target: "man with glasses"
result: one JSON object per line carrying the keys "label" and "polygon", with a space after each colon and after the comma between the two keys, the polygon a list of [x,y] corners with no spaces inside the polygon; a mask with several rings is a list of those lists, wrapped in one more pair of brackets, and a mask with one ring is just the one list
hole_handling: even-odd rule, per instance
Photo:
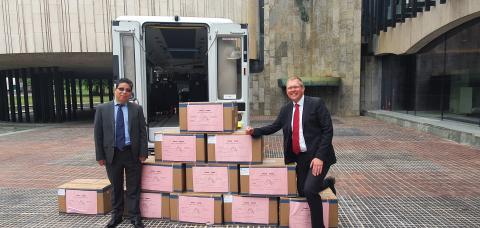
{"label": "man with glasses", "polygon": [[302,197],[306,197],[310,208],[311,216],[311,223],[313,228],[324,228],[322,212],[323,212],[322,202],[319,193],[329,186],[336,195],[336,191],[334,185],[335,179],[331,177],[325,178],[330,166],[337,162],[332,142],[333,132],[333,128],[330,114],[321,98],[304,96],[304,86],[302,80],[298,77],[292,77],[287,80],[286,90],[287,96],[291,101],[284,105],[276,119],[272,124],[258,128],[247,127],[246,132],[254,137],[272,134],[283,128],[284,150],[285,164],[296,162],[297,184],[298,193]]}
{"label": "man with glasses", "polygon": [[145,118],[142,107],[129,101],[132,92],[133,84],[129,79],[123,78],[116,84],[114,100],[97,106],[95,115],[94,126],[94,136],[96,156],[99,165],[106,167],[107,174],[112,186],[113,193],[112,200],[112,217],[106,227],[115,227],[122,222],[124,210],[124,172],[126,177],[126,201],[131,222],[136,227],[144,227],[141,218],[139,206],[141,173],[141,163],[148,157],[148,149]]}

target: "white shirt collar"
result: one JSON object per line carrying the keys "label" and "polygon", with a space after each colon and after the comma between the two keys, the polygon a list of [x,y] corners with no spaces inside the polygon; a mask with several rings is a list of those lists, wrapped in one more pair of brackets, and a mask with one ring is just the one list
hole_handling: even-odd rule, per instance
{"label": "white shirt collar", "polygon": [[[120,103],[115,100],[117,99],[112,100],[114,101],[114,106],[116,106]],[[124,104],[125,105],[127,105],[128,102]]]}
{"label": "white shirt collar", "polygon": [[[301,99],[297,102],[300,106],[303,106],[304,104],[304,94]],[[292,101],[292,102],[294,106],[294,108],[296,103]]]}

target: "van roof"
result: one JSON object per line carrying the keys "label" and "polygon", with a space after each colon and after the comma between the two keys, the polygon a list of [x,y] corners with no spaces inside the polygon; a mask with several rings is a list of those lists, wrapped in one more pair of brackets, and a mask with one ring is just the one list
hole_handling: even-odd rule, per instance
{"label": "van roof", "polygon": [[116,18],[117,21],[137,21],[141,23],[142,24],[146,22],[167,22],[176,23],[174,22],[183,23],[205,23],[209,24],[228,23],[233,23],[233,21],[229,19],[221,18],[215,18],[193,17],[185,17],[179,16],[179,20],[177,21],[176,22],[174,16],[121,16]]}

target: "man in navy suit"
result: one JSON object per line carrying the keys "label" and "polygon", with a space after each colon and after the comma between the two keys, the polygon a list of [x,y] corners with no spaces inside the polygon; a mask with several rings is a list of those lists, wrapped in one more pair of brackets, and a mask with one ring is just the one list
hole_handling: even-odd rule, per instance
{"label": "man in navy suit", "polygon": [[302,80],[298,77],[292,77],[287,80],[286,91],[288,97],[291,101],[284,105],[276,119],[272,124],[258,128],[247,127],[247,133],[254,137],[273,134],[281,129],[283,130],[284,144],[284,153],[285,163],[296,162],[297,184],[298,193],[301,197],[305,196],[309,205],[311,213],[312,228],[324,228],[322,212],[323,211],[321,198],[318,193],[329,187],[336,193],[334,185],[335,179],[331,177],[325,178],[331,165],[336,164],[336,157],[332,143],[333,129],[330,113],[325,106],[324,102],[320,98],[314,97],[304,96],[305,89]]}
{"label": "man in navy suit", "polygon": [[123,78],[116,84],[114,100],[97,106],[95,115],[94,126],[94,134],[96,158],[100,166],[105,166],[109,180],[112,184],[113,195],[112,196],[112,217],[106,227],[115,227],[122,222],[124,210],[124,172],[126,176],[126,184],[127,190],[126,199],[128,207],[128,211],[132,224],[136,227],[144,227],[141,218],[139,206],[140,195],[141,165],[148,155],[148,148],[145,119],[142,107],[134,103],[128,102],[132,92],[133,84],[129,79]]}

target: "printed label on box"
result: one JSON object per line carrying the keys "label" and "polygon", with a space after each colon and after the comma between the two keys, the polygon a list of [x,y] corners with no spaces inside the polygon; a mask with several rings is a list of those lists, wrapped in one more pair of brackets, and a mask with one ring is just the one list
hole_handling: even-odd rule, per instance
{"label": "printed label on box", "polygon": [[248,176],[249,174],[249,168],[240,168],[240,175]]}
{"label": "printed label on box", "polygon": [[58,189],[57,194],[60,196],[64,196],[65,194],[65,189]]}
{"label": "printed label on box", "polygon": [[141,193],[140,196],[140,209],[141,215],[142,217],[151,218],[162,218],[162,194],[154,193]]}
{"label": "printed label on box", "polygon": [[143,165],[142,172],[141,189],[148,190],[158,191],[171,192],[173,191],[173,167],[164,166],[148,165]]}
{"label": "printed label on box", "polygon": [[91,214],[97,214],[97,192],[95,191],[73,190],[66,190],[66,212],[68,213]]}
{"label": "printed label on box", "polygon": [[217,135],[215,147],[215,160],[223,162],[248,162],[252,161],[252,137],[249,135]]}
{"label": "printed label on box", "polygon": [[206,104],[202,105],[187,105],[187,131],[223,131],[223,104]]}
{"label": "printed label on box", "polygon": [[232,206],[232,222],[246,223],[269,224],[269,198],[247,197],[234,196]]}
{"label": "printed label on box", "polygon": [[193,192],[229,192],[229,188],[228,167],[192,167],[193,177]]}
{"label": "printed label on box", "polygon": [[311,228],[310,208],[307,202],[300,202],[290,201],[289,208],[290,206],[289,215],[289,227],[294,228]]}
{"label": "printed label on box", "polygon": [[162,160],[169,161],[196,161],[196,136],[182,135],[164,135],[162,143]]}
{"label": "printed label on box", "polygon": [[233,195],[223,195],[223,202],[226,203],[232,203],[233,201]]}
{"label": "printed label on box", "polygon": [[210,144],[215,144],[216,142],[216,136],[214,135],[209,135],[207,138],[207,143]]}
{"label": "printed label on box", "polygon": [[155,141],[163,141],[162,138],[163,138],[163,134],[155,134],[154,142]]}
{"label": "printed label on box", "polygon": [[179,220],[181,221],[199,223],[214,224],[214,198],[200,197],[179,196],[178,202],[179,208]]}
{"label": "printed label on box", "polygon": [[249,193],[254,194],[277,195],[288,195],[288,177],[287,172],[288,174],[287,168],[250,168],[249,185]]}

